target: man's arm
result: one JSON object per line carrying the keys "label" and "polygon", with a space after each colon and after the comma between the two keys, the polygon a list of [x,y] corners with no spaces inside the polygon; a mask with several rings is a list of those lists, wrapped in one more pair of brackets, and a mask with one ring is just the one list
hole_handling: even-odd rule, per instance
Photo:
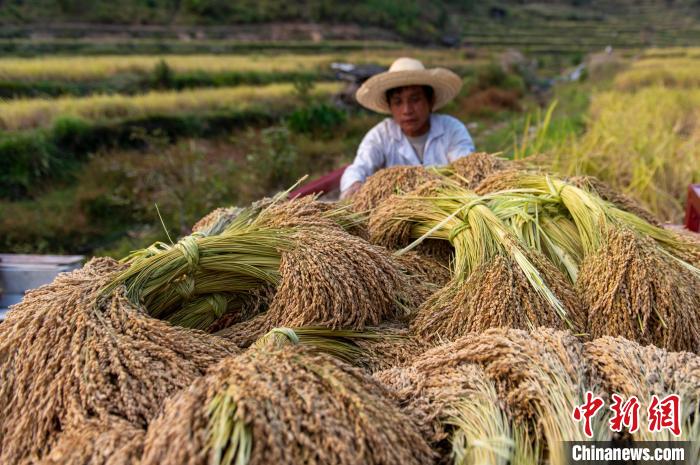
{"label": "man's arm", "polygon": [[474,143],[466,127],[460,121],[455,118],[451,118],[449,127],[450,141],[447,152],[447,157],[450,162],[462,157],[466,156],[475,151]]}
{"label": "man's arm", "polygon": [[343,194],[353,186],[354,190],[370,176],[384,166],[384,156],[381,139],[377,131],[373,129],[364,137],[358,149],[354,162],[345,171],[341,179],[341,183],[340,187]]}

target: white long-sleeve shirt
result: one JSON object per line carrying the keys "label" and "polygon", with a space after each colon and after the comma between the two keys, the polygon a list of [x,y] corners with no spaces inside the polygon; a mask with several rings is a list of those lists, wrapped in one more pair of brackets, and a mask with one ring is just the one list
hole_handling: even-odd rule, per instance
{"label": "white long-sleeve shirt", "polygon": [[356,181],[364,182],[368,176],[383,168],[399,165],[445,165],[454,160],[474,152],[474,144],[470,135],[465,126],[457,119],[448,115],[436,114],[430,114],[430,128],[421,161],[400,127],[392,118],[387,118],[372,128],[364,137],[358,149],[354,162],[347,168],[342,177],[340,187],[343,192]]}

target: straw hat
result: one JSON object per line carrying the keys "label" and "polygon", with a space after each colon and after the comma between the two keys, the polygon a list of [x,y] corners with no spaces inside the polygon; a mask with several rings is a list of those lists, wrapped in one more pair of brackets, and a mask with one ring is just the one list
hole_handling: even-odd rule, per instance
{"label": "straw hat", "polygon": [[388,71],[376,75],[367,80],[358,90],[356,94],[357,101],[364,107],[377,112],[387,114],[391,113],[386,97],[386,91],[393,88],[414,85],[428,85],[434,89],[435,103],[432,110],[438,109],[445,105],[457,95],[462,85],[462,79],[453,72],[444,68],[438,68],[426,69],[420,61],[412,58],[403,57],[395,60]]}

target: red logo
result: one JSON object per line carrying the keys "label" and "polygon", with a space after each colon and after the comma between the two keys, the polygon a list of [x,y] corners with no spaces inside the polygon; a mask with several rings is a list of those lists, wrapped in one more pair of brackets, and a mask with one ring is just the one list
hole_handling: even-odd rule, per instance
{"label": "red logo", "polygon": [[639,415],[640,403],[636,396],[633,396],[624,403],[622,397],[616,394],[612,394],[613,403],[610,407],[614,414],[609,422],[611,431],[621,432],[623,427],[627,427],[630,433],[635,433],[639,428]]}
{"label": "red logo", "polygon": [[593,436],[591,424],[591,420],[603,406],[604,402],[602,398],[594,396],[592,392],[588,391],[586,394],[586,401],[583,405],[575,407],[572,413],[573,419],[579,423],[582,419],[584,422],[584,432],[588,438],[592,438]]}
{"label": "red logo", "polygon": [[650,432],[659,432],[665,429],[670,430],[675,436],[679,436],[681,432],[680,423],[680,396],[673,394],[661,400],[655,395],[652,396],[651,404],[648,409],[648,426]]}
{"label": "red logo", "polygon": [[[676,436],[680,436],[681,432],[680,417],[680,395],[672,394],[662,399],[655,395],[652,396],[650,405],[647,409],[648,421],[648,432],[657,433],[667,429]],[[625,401],[623,397],[617,394],[613,394],[610,409],[614,414],[609,421],[610,429],[615,432],[621,432],[625,427],[631,433],[638,432],[640,423],[639,419],[641,404],[637,396],[632,396]],[[585,402],[573,409],[572,416],[575,421],[584,423],[584,433],[588,438],[593,438],[592,420],[604,405],[603,399],[588,391],[585,396]]]}

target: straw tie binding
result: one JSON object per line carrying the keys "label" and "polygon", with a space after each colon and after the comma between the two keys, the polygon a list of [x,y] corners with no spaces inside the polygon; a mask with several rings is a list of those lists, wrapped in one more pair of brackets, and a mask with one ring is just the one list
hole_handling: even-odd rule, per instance
{"label": "straw tie binding", "polygon": [[192,236],[187,236],[180,240],[174,247],[180,250],[188,265],[187,274],[194,274],[198,268],[200,255],[199,252],[199,247],[195,236],[191,235]]}

